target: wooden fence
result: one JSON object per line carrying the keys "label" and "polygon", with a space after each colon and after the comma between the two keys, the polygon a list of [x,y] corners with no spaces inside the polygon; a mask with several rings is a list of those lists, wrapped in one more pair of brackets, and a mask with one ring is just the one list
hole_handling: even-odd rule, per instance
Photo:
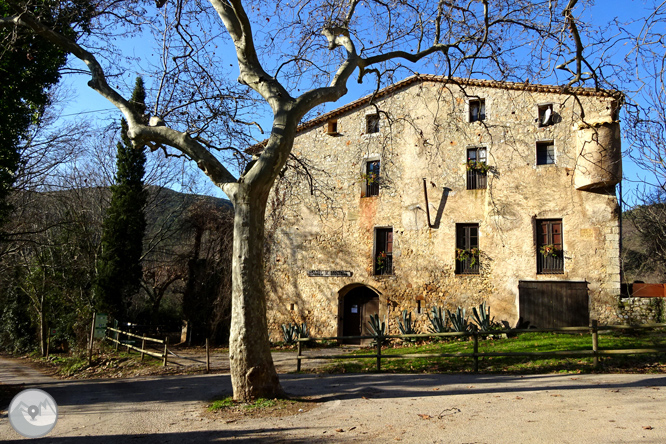
{"label": "wooden fence", "polygon": [[[599,363],[599,357],[603,355],[621,355],[659,353],[666,353],[666,348],[626,349],[613,350],[609,349],[599,349],[599,331],[630,330],[662,328],[666,327],[666,323],[658,324],[598,326],[597,321],[593,321],[590,327],[571,327],[536,329],[515,329],[486,332],[477,331],[473,332],[455,332],[431,334],[332,337],[310,338],[298,338],[297,371],[301,371],[301,361],[309,359],[352,359],[375,358],[377,371],[381,371],[381,359],[396,359],[431,358],[453,357],[472,358],[474,362],[474,372],[478,372],[479,366],[479,358],[486,357],[514,356],[519,357],[556,357],[593,356],[593,363],[596,368]],[[535,333],[538,332],[575,333],[591,333],[591,348],[587,350],[563,350],[543,352],[479,352],[479,337],[506,334],[514,335],[520,333]],[[473,353],[420,353],[393,355],[381,355],[381,345],[388,339],[398,339],[450,337],[469,337],[473,337]],[[346,340],[348,339],[374,339],[376,343],[376,352],[371,354],[355,355],[348,354],[340,355],[314,356],[304,355],[302,344],[309,341],[326,340]]]}
{"label": "wooden fence", "polygon": [[[127,348],[128,354],[131,349],[141,353],[141,360],[143,360],[145,354],[162,360],[163,366],[167,366],[168,346],[168,336],[163,340],[142,336],[115,328],[107,327],[105,339],[115,343],[115,350],[117,351],[119,346],[123,346]],[[163,353],[157,353],[146,349],[146,341],[164,345]],[[129,338],[141,339],[142,343],[140,348],[131,344]],[[128,338],[124,341],[121,339],[124,334]],[[115,338],[111,337],[110,332],[115,333]]]}

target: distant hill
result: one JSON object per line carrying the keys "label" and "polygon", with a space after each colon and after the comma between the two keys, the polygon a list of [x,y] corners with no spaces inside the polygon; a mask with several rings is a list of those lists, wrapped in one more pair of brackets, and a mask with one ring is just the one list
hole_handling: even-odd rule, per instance
{"label": "distant hill", "polygon": [[[12,197],[15,211],[8,231],[17,233],[38,231],[44,227],[57,225],[65,220],[74,220],[101,236],[101,228],[111,197],[110,187],[83,187],[81,188],[43,192],[17,192]],[[233,206],[229,200],[203,195],[181,193],[164,187],[151,186],[147,187],[149,195],[146,209],[147,239],[158,237],[164,248],[171,249],[174,245],[188,241],[183,238],[189,236],[188,229],[184,225],[187,218],[194,208],[201,206],[233,212]]]}

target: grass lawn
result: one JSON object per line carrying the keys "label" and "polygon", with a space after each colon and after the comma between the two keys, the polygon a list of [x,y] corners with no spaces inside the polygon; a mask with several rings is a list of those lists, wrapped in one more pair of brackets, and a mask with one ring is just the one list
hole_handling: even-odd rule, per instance
{"label": "grass lawn", "polygon": [[[666,372],[666,353],[654,354],[600,356],[600,367],[594,369],[592,356],[569,357],[483,357],[479,359],[479,373],[514,373],[519,374],[565,372],[579,373],[584,372]],[[522,333],[516,337],[479,340],[479,352],[541,352],[571,350],[592,350],[592,339],[590,334]],[[411,359],[382,359],[382,371],[400,373],[464,373],[473,371],[474,361],[471,357],[426,358],[418,357]],[[599,350],[653,348],[666,348],[666,332],[661,330],[637,333],[629,332],[612,332],[599,335]],[[428,353],[473,353],[473,343],[471,338],[406,345],[399,341],[382,348],[382,356]],[[319,370],[327,373],[376,372],[376,359],[351,359],[337,360]],[[374,354],[374,349],[358,350],[355,354]]]}

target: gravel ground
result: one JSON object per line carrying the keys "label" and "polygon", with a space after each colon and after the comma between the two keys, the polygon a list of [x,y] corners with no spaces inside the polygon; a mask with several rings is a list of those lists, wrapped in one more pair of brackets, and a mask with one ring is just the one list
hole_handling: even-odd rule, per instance
{"label": "gravel ground", "polygon": [[[241,419],[227,422],[205,412],[205,406],[214,397],[230,391],[229,375],[203,375],[104,380],[58,380],[46,377],[18,360],[0,358],[0,381],[6,384],[20,383],[49,392],[59,405],[59,420],[53,431],[39,442],[54,443],[199,443],[231,441],[245,443],[375,442],[400,441],[414,443],[666,443],[666,376],[645,374],[500,376],[494,375],[410,375],[376,374],[323,375],[301,374],[280,375],[283,386],[292,396],[307,396],[319,403],[314,409],[291,416]],[[4,410],[0,422],[0,442],[23,439],[11,429]]]}

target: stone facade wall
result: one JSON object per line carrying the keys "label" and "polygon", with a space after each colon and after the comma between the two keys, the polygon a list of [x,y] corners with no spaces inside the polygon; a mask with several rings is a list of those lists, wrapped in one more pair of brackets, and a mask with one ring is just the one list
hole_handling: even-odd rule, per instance
{"label": "stone facade wall", "polygon": [[638,324],[657,323],[664,322],[664,311],[665,305],[664,298],[657,297],[653,298],[633,297],[620,298],[619,307],[619,318],[622,323],[631,324]]}
{"label": "stone facade wall", "polygon": [[[611,98],[591,95],[575,99],[569,95],[424,81],[415,83],[380,98],[374,104],[357,107],[337,117],[337,134],[330,135],[326,121],[299,133],[293,151],[311,170],[313,183],[290,171],[275,186],[267,217],[269,252],[267,259],[267,287],[269,291],[269,326],[274,338],[279,338],[279,325],[286,322],[306,322],[313,336],[341,334],[339,318],[341,300],[348,289],[363,285],[379,294],[381,318],[388,317],[390,333],[397,333],[396,318],[404,308],[412,312],[421,331],[427,331],[426,311],[435,306],[472,308],[487,300],[495,319],[515,324],[519,317],[518,281],[523,280],[586,280],[589,284],[591,316],[602,323],[616,321],[620,284],[618,205],[613,186],[603,190],[579,191],[573,184],[580,146],[576,124],[585,116],[608,116],[612,109]],[[562,218],[565,266],[563,274],[536,274],[536,220]],[[476,275],[455,274],[456,223],[477,223],[479,227],[480,273]],[[393,275],[373,276],[374,231],[379,227],[393,228]],[[487,151],[487,189],[466,190],[467,148],[484,147]],[[380,194],[375,197],[363,197],[365,164],[380,159]],[[536,142],[553,141],[555,148],[555,164],[536,165]],[[485,98],[486,119],[469,123],[469,98]],[[555,124],[539,128],[537,121],[539,104],[552,104]],[[351,277],[308,277],[307,270],[344,270],[353,272]],[[366,115],[380,112],[380,132],[366,135]],[[431,225],[427,221],[423,178],[426,182]],[[420,303],[423,314],[415,313]]]}

